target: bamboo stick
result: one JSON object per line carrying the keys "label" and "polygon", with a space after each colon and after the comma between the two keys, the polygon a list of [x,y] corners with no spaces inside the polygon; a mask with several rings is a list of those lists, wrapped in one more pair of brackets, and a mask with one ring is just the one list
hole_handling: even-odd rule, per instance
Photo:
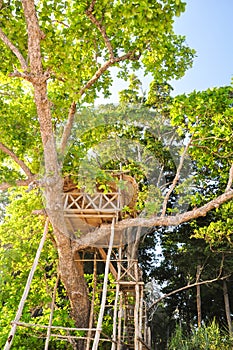
{"label": "bamboo stick", "polygon": [[[111,350],[115,350],[116,349],[117,341],[116,343],[117,337],[117,323],[118,305],[118,301],[120,289],[120,287],[119,283],[116,283],[116,291],[114,307],[113,325],[113,332],[112,337],[113,341],[112,345]],[[115,276],[116,280],[119,280],[121,273],[120,266],[121,266],[119,261],[117,261],[117,275]],[[120,246],[119,251],[119,258],[121,259],[122,248]]]}
{"label": "bamboo stick", "polygon": [[[140,293],[139,298],[139,333],[138,335],[141,340],[142,337],[142,331],[143,323],[142,325],[143,313],[143,287],[140,288],[139,293]],[[142,343],[139,343],[139,349],[142,350]]]}
{"label": "bamboo stick", "polygon": [[[135,298],[134,315],[134,325],[135,329],[134,342],[134,349],[136,350],[140,350],[138,339],[139,337],[139,314],[140,296],[140,288],[138,283],[136,284],[135,285]],[[138,276],[138,268],[136,264],[135,265],[135,273],[136,279]]]}
{"label": "bamboo stick", "polygon": [[103,287],[103,291],[102,295],[101,306],[98,320],[97,325],[97,330],[95,336],[94,342],[93,343],[92,350],[97,350],[99,342],[103,319],[105,307],[107,293],[108,277],[109,269],[110,265],[110,261],[113,243],[114,237],[114,228],[115,220],[113,219],[112,221],[110,238],[108,251],[106,263],[105,267],[105,271]]}
{"label": "bamboo stick", "polygon": [[[34,327],[46,329],[50,327],[47,325],[38,324],[34,324],[22,322],[17,322],[13,321],[12,324],[15,324],[19,326],[26,327]],[[55,330],[55,329],[59,330],[74,331],[87,331],[90,329],[88,328],[77,328],[71,327],[55,326],[51,326],[50,328]],[[98,330],[97,328],[93,328],[90,330],[94,331]]]}
{"label": "bamboo stick", "polygon": [[33,277],[39,261],[39,258],[45,242],[49,224],[49,220],[47,217],[43,233],[37,252],[30,272],[28,276],[27,282],[22,296],[20,301],[16,315],[13,324],[12,322],[12,327],[9,334],[8,338],[4,347],[4,350],[8,350],[11,348],[16,331],[17,327],[17,323],[20,319],[22,315],[23,308],[28,295]]}
{"label": "bamboo stick", "polygon": [[97,260],[96,258],[97,254],[95,251],[94,257],[93,274],[93,285],[92,298],[90,314],[89,323],[89,330],[87,335],[86,350],[89,350],[90,346],[91,336],[92,332],[91,329],[93,324],[94,310],[95,296],[97,284]]}
{"label": "bamboo stick", "polygon": [[52,322],[54,310],[56,296],[56,292],[58,285],[60,277],[59,273],[57,276],[56,282],[54,288],[52,300],[51,305],[51,310],[50,314],[49,323],[47,330],[47,334],[46,339],[44,350],[48,350],[50,338]]}
{"label": "bamboo stick", "polygon": [[122,298],[123,300],[123,295],[121,291],[120,296],[119,308],[118,319],[118,335],[117,350],[120,350],[121,345],[121,341],[125,341],[123,340],[125,339],[121,340],[122,326],[123,308],[123,303]]}

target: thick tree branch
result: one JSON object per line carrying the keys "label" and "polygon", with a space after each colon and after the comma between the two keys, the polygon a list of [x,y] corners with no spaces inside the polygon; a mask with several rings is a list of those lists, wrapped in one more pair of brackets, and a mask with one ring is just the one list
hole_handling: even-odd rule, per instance
{"label": "thick tree branch", "polygon": [[[140,55],[136,56],[134,51],[126,54],[120,57],[114,57],[114,52],[109,38],[107,35],[105,27],[97,20],[93,14],[95,4],[97,0],[92,0],[89,7],[85,12],[88,17],[93,24],[97,27],[101,34],[103,38],[106,47],[109,53],[109,60],[102,65],[96,72],[93,77],[89,80],[83,88],[81,88],[78,94],[81,97],[87,89],[89,89],[100,77],[104,72],[108,70],[108,68],[118,62],[123,61],[129,59],[134,60],[138,60],[140,57]],[[61,154],[64,154],[65,148],[67,144],[68,139],[71,133],[72,128],[74,120],[74,116],[76,111],[76,103],[72,102],[69,112],[67,123],[64,129],[60,148]]]}
{"label": "thick tree branch", "polygon": [[220,280],[224,280],[230,277],[232,275],[230,274],[227,275],[222,277],[219,277],[219,276],[213,279],[209,280],[202,281],[200,282],[196,282],[192,284],[189,284],[185,286],[175,290],[162,296],[159,298],[148,307],[147,311],[149,311],[161,301],[175,294],[193,287],[205,284],[209,284]]}
{"label": "thick tree branch", "polygon": [[[85,92],[88,89],[97,81],[104,72],[108,70],[108,68],[118,62],[120,62],[128,59],[135,60],[139,59],[139,56],[135,56],[135,52],[130,52],[122,56],[114,58],[109,60],[102,65],[97,71],[94,75],[86,84],[83,88],[81,88],[78,94],[81,97]],[[67,142],[70,136],[73,125],[75,113],[76,111],[76,103],[74,102],[73,101],[70,107],[69,114],[66,125],[65,125],[62,137],[61,146],[60,145],[61,154],[64,154],[65,148],[67,144]]]}
{"label": "thick tree branch", "polygon": [[101,34],[104,40],[105,44],[106,48],[107,47],[110,57],[110,59],[114,59],[114,54],[112,46],[110,40],[107,35],[105,27],[97,20],[93,14],[94,7],[95,1],[92,1],[92,2],[89,7],[88,10],[85,11],[86,14],[93,24],[97,27]]}
{"label": "thick tree branch", "polygon": [[94,75],[79,92],[79,95],[82,96],[86,90],[90,88],[108,68],[116,63],[127,60],[127,59],[134,60],[139,59],[139,55],[135,57],[135,52],[133,51],[131,51],[126,54],[122,56],[118,57],[116,57],[105,62],[97,71]]}
{"label": "thick tree branch", "polygon": [[28,52],[30,64],[30,68],[32,73],[38,75],[39,72],[39,74],[43,74],[42,60],[41,57],[40,42],[42,38],[42,34],[39,25],[38,19],[36,14],[35,5],[33,0],[22,0],[22,3],[25,17],[26,21],[28,37]]}
{"label": "thick tree branch", "polygon": [[17,163],[27,176],[31,178],[33,175],[30,170],[25,163],[16,156],[16,154],[7,147],[1,142],[0,143],[0,150],[2,151],[9,156]]}
{"label": "thick tree branch", "polygon": [[[170,226],[176,226],[180,224],[184,223],[197,218],[206,216],[210,210],[218,208],[220,205],[233,198],[233,190],[230,190],[212,200],[199,208],[196,208],[190,211],[172,216],[154,216],[150,218],[144,218],[140,217],[132,219],[126,219],[118,222],[115,226],[117,230],[123,230],[129,227],[134,227],[139,226],[143,227]],[[97,244],[100,239],[109,234],[111,225],[103,225],[95,230],[95,231],[82,236],[77,240],[77,244],[84,247],[93,245]]]}
{"label": "thick tree branch", "polygon": [[21,186],[25,186],[25,187],[29,185],[36,179],[36,175],[34,175],[29,178],[24,180],[19,180],[14,183],[16,184],[5,183],[1,183],[0,186],[0,190],[3,191],[8,189],[9,188],[16,186],[20,187]]}
{"label": "thick tree branch", "polygon": [[229,173],[229,177],[228,182],[226,187],[226,191],[230,191],[231,189],[232,184],[233,180],[233,163],[232,163]]}
{"label": "thick tree branch", "polygon": [[57,153],[52,121],[50,103],[48,99],[47,86],[47,80],[49,76],[49,72],[44,72],[42,62],[42,57],[40,43],[43,38],[43,34],[40,29],[35,6],[34,0],[22,0],[22,4],[27,27],[28,39],[28,53],[30,64],[30,71],[31,79],[34,89],[34,97],[37,110],[38,120],[39,118],[41,136],[44,150],[44,156],[46,172],[48,174],[54,174],[58,175],[59,169],[57,158]]}
{"label": "thick tree branch", "polygon": [[187,144],[185,147],[180,159],[179,166],[178,166],[176,174],[173,180],[169,190],[168,191],[164,199],[162,211],[162,216],[164,216],[166,212],[167,206],[168,201],[171,194],[175,188],[180,178],[180,174],[183,166],[184,160],[191,142],[192,138],[191,139]]}
{"label": "thick tree branch", "polygon": [[97,0],[92,0],[87,11],[89,11],[91,14],[93,12],[96,1]]}
{"label": "thick tree branch", "polygon": [[26,61],[23,56],[20,52],[18,48],[12,43],[4,33],[0,27],[0,37],[5,44],[5,45],[9,47],[10,49],[15,55],[18,59],[21,65],[22,70],[26,70],[28,69],[28,65],[27,65]]}
{"label": "thick tree branch", "polygon": [[66,125],[65,125],[63,133],[60,147],[60,151],[61,155],[64,155],[65,149],[69,138],[71,133],[72,127],[73,126],[76,109],[76,103],[74,102],[72,102],[71,106],[70,106],[68,118]]}

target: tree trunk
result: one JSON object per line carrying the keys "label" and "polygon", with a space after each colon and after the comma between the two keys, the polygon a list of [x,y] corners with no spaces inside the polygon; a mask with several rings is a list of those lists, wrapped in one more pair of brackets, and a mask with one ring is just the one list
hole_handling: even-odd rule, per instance
{"label": "tree trunk", "polygon": [[[201,327],[202,316],[201,313],[201,289],[200,285],[197,285],[196,288],[196,295],[197,311],[197,319],[198,327]],[[201,265],[198,265],[197,268],[196,278],[196,282],[198,283],[200,279],[201,269]]]}
{"label": "tree trunk", "polygon": [[47,81],[49,77],[49,73],[44,71],[42,63],[42,58],[40,44],[43,34],[40,29],[35,7],[34,0],[22,0],[23,9],[27,27],[28,37],[28,52],[30,68],[27,78],[32,84],[34,89],[34,96],[40,128],[42,142],[44,153],[44,176],[40,184],[44,191],[45,201],[45,210],[53,226],[59,259],[59,268],[62,281],[66,289],[71,305],[71,314],[75,321],[77,327],[83,327],[88,325],[89,307],[89,302],[87,289],[83,271],[83,264],[79,261],[75,261],[79,255],[72,250],[72,242],[66,230],[66,226],[63,211],[63,199],[62,195],[63,189],[63,181],[60,169],[61,165],[58,160],[58,156],[53,128],[51,112],[51,106],[48,98],[47,89]]}
{"label": "tree trunk", "polygon": [[72,252],[72,241],[62,233],[56,231],[55,236],[57,245],[59,260],[59,272],[60,272],[62,281],[66,289],[71,305],[71,316],[75,321],[76,327],[87,327],[89,322],[89,314],[90,304],[88,294],[88,290],[84,276],[83,262],[80,259],[79,252]]}
{"label": "tree trunk", "polygon": [[231,313],[229,299],[227,284],[226,280],[223,280],[223,291],[225,307],[226,316],[228,325],[229,333],[231,336],[233,332],[231,318]]}
{"label": "tree trunk", "polygon": [[39,86],[34,86],[35,90],[35,99],[41,127],[41,131],[44,150],[45,176],[42,182],[46,203],[46,211],[53,226],[56,243],[58,251],[59,261],[59,268],[62,281],[66,289],[71,305],[71,315],[74,320],[77,327],[87,327],[89,320],[89,301],[86,283],[84,276],[83,265],[82,261],[77,261],[79,256],[76,247],[76,251],[72,250],[72,241],[67,232],[63,211],[63,200],[62,196],[63,190],[63,181],[58,164],[56,147],[51,125],[48,120],[50,120],[50,111],[48,107],[48,101],[46,97],[46,87],[44,83]]}

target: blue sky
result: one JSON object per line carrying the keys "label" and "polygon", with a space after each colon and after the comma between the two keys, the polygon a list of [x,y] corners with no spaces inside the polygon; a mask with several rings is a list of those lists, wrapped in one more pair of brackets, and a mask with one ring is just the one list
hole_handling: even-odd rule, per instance
{"label": "blue sky", "polygon": [[[186,11],[180,17],[176,19],[174,28],[176,33],[181,35],[185,35],[187,43],[190,47],[195,49],[197,56],[194,61],[193,67],[187,71],[184,77],[178,81],[171,82],[174,89],[173,95],[184,93],[188,93],[194,90],[204,90],[216,86],[230,85],[233,73],[233,0],[186,0]],[[127,84],[115,78],[112,90],[112,97],[108,100],[99,99],[97,103],[118,102],[118,91],[127,87]],[[148,89],[149,79],[147,78],[143,80],[143,88]]]}
{"label": "blue sky", "polygon": [[180,81],[173,82],[174,94],[187,93],[195,90],[204,90],[210,87],[227,85],[231,84],[231,80],[233,75],[233,18],[233,0],[187,0],[186,11],[176,20],[175,27],[175,32],[186,36],[186,40],[189,46],[195,49],[197,53],[193,66]]}

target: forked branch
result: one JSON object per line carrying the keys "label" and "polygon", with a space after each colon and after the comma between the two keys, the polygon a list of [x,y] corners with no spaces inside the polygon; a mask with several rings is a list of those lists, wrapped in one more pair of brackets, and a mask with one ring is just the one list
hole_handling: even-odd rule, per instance
{"label": "forked branch", "polygon": [[168,191],[164,199],[162,211],[162,214],[160,215],[164,216],[166,212],[167,206],[168,201],[171,194],[175,188],[180,178],[181,171],[184,163],[185,157],[188,151],[188,149],[190,145],[192,138],[191,139],[187,144],[185,147],[183,152],[180,158],[179,166],[178,166],[176,174]]}
{"label": "forked branch", "polygon": [[110,57],[110,59],[114,59],[114,54],[112,46],[109,38],[106,32],[106,28],[99,22],[93,14],[94,7],[95,1],[96,0],[92,1],[88,9],[88,10],[85,11],[86,14],[93,24],[97,27],[101,34],[105,43],[105,45],[108,50]]}
{"label": "forked branch", "polygon": [[148,309],[148,311],[150,310],[157,304],[164,299],[172,295],[185,290],[192,288],[196,286],[200,286],[200,285],[212,283],[220,280],[224,280],[231,276],[231,274],[230,274],[223,276],[222,276],[224,261],[224,260],[225,257],[223,253],[222,257],[218,275],[216,278],[199,282],[199,279],[201,274],[204,267],[204,264],[200,270],[195,283],[189,284],[188,284],[185,286],[175,290],[162,296],[152,303]]}
{"label": "forked branch", "polygon": [[135,60],[140,58],[140,56],[135,56],[135,51],[131,51],[119,57],[116,57],[107,61],[98,69],[94,75],[79,92],[79,95],[82,96],[86,90],[90,88],[100,77],[108,68],[116,63],[124,61],[128,59],[131,60]]}
{"label": "forked branch", "polygon": [[[140,59],[140,54],[136,55],[135,51],[131,51],[122,56],[116,57],[114,56],[114,52],[109,38],[106,32],[106,28],[97,20],[93,13],[96,0],[92,0],[88,8],[85,12],[88,17],[93,24],[98,29],[102,36],[106,47],[109,53],[109,60],[104,63],[89,80],[80,90],[78,94],[80,98],[85,92],[87,90],[97,82],[97,81],[108,69],[108,68],[116,63],[129,59],[134,61]],[[65,125],[64,129],[60,148],[61,154],[64,154],[65,148],[67,144],[68,140],[70,136],[74,120],[74,116],[76,111],[76,103],[73,101],[70,107],[69,114],[66,125]]]}
{"label": "forked branch", "polygon": [[[111,59],[106,62],[99,68],[91,79],[87,82],[83,88],[81,88],[78,94],[81,97],[85,92],[88,89],[99,79],[104,72],[108,70],[108,68],[118,62],[124,61],[128,59],[135,60],[139,59],[139,56],[135,56],[135,52],[130,52],[120,57],[117,57],[113,59]],[[60,149],[62,155],[64,154],[65,148],[69,139],[71,132],[73,126],[76,109],[76,103],[77,102],[73,101],[70,107],[69,113],[68,117],[67,122],[64,128],[62,138]]]}
{"label": "forked branch", "polygon": [[232,275],[230,274],[220,277],[219,276],[213,279],[209,280],[202,281],[200,282],[196,282],[192,284],[189,284],[185,286],[175,290],[162,296],[156,300],[156,301],[151,304],[147,310],[148,311],[149,311],[161,301],[166,298],[170,297],[170,296],[180,292],[199,285],[209,284],[220,280],[224,280],[230,277]]}

